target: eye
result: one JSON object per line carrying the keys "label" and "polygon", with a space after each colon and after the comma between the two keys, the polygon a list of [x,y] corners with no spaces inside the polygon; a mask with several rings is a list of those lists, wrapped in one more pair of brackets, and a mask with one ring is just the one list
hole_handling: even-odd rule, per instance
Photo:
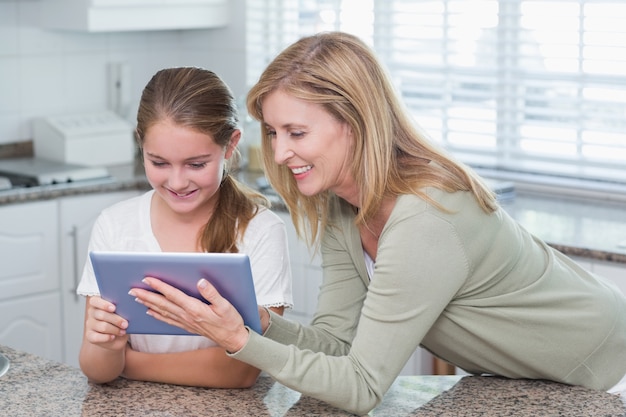
{"label": "eye", "polygon": [[305,132],[299,131],[292,131],[291,133],[290,131],[290,136],[291,136],[295,138],[300,138],[304,136],[305,134]]}
{"label": "eye", "polygon": [[167,163],[165,162],[163,162],[152,160],[150,161],[153,166],[158,168],[159,167],[163,167],[167,165]]}
{"label": "eye", "polygon": [[205,162],[194,162],[196,163],[191,163],[189,164],[191,168],[196,169],[201,169],[205,167],[206,167],[207,163]]}
{"label": "eye", "polygon": [[271,138],[272,138],[276,136],[276,131],[274,129],[266,128],[267,136]]}

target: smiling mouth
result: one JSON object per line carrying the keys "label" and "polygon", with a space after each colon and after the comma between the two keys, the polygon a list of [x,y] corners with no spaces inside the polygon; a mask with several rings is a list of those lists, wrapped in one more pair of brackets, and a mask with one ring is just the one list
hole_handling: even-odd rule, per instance
{"label": "smiling mouth", "polygon": [[305,173],[311,170],[312,168],[311,164],[306,166],[294,168],[291,169],[292,173],[296,175]]}
{"label": "smiling mouth", "polygon": [[178,198],[186,198],[193,194],[195,194],[197,190],[194,190],[189,192],[183,193],[179,193],[172,190],[168,189],[169,193]]}

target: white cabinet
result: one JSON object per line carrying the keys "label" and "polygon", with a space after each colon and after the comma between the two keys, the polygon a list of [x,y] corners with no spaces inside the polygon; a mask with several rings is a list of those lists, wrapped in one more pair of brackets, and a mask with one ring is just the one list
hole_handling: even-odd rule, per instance
{"label": "white cabinet", "polygon": [[229,0],[46,0],[41,3],[41,22],[44,27],[56,29],[93,32],[164,30],[195,29],[221,27],[227,25],[229,21]]}
{"label": "white cabinet", "polygon": [[55,201],[44,201],[0,206],[0,256],[2,260],[0,271],[0,343],[54,360],[62,360],[62,322],[60,310],[57,213],[58,209]]}
{"label": "white cabinet", "polygon": [[78,367],[78,354],[82,338],[84,311],[84,298],[74,295],[87,255],[87,248],[93,223],[102,209],[122,200],[141,193],[141,191],[127,191],[76,196],[38,202],[13,204],[0,207],[0,343],[21,350]]}
{"label": "white cabinet", "polygon": [[61,336],[62,332],[62,323],[60,309],[60,296],[58,291],[37,294],[0,301],[0,344],[50,359],[61,362],[63,357]]}
{"label": "white cabinet", "polygon": [[321,258],[317,253],[314,257],[304,241],[299,239],[296,234],[295,228],[288,213],[283,211],[275,211],[279,216],[285,222],[289,244],[290,259],[292,274],[292,286],[294,302],[294,309],[284,311],[286,317],[304,324],[309,324],[312,319],[315,312],[319,290],[322,280]]}
{"label": "white cabinet", "polygon": [[61,297],[63,320],[63,337],[64,349],[63,362],[78,367],[78,356],[82,339],[83,329],[85,298],[76,294],[76,289],[81,277],[84,265],[87,258],[88,245],[93,225],[97,217],[103,209],[115,203],[139,194],[138,191],[121,192],[65,197],[59,200],[60,253]]}

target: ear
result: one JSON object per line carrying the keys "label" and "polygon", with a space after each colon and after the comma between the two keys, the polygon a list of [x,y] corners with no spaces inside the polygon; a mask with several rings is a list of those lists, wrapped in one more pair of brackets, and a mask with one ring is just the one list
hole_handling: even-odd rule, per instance
{"label": "ear", "polygon": [[234,130],[231,136],[229,143],[226,148],[225,157],[225,159],[229,159],[232,155],[238,144],[241,138],[241,130],[237,129],[235,130]]}

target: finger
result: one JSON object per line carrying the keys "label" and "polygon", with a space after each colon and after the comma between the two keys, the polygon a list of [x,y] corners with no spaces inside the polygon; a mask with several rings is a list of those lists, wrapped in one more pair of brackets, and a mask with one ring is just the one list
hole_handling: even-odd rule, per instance
{"label": "finger", "polygon": [[112,303],[106,300],[105,300],[99,296],[91,296],[89,299],[89,305],[97,309],[113,312],[116,310],[116,306]]}
{"label": "finger", "polygon": [[[178,294],[169,296],[173,298],[172,300],[168,299],[165,295],[151,291],[138,288],[134,288],[129,291],[129,295],[135,297],[135,301],[149,308],[159,312],[164,316],[171,315],[180,315],[186,307],[182,308],[176,303],[184,303],[188,297],[183,293],[181,292],[183,296],[178,299]],[[180,291],[174,289],[175,293]]]}
{"label": "finger", "polygon": [[[115,330],[109,333],[116,334],[120,334],[120,330],[125,330],[128,326],[128,321],[119,315],[97,307],[94,307],[93,304],[98,304],[98,301],[96,301],[92,304],[90,299],[90,307],[88,310],[88,317],[94,321],[94,326],[98,324],[102,323],[102,326],[107,325],[115,326]],[[99,304],[100,307],[104,306],[103,304]],[[105,302],[109,304],[111,303]]]}
{"label": "finger", "polygon": [[[148,308],[149,312],[157,313],[157,315],[151,314],[155,317],[170,324],[172,320],[166,321],[165,318],[170,318],[174,320],[178,323],[184,321],[186,317],[186,311],[192,309],[192,303],[196,303],[205,304],[166,284],[163,285],[171,288],[172,295],[169,293],[170,289],[159,288],[167,292],[174,299],[172,301],[161,294],[139,288],[134,288],[129,291],[129,295],[134,296],[136,301]],[[185,304],[182,308],[177,303]]]}
{"label": "finger", "polygon": [[203,278],[198,281],[197,286],[200,293],[209,303],[213,305],[215,310],[221,310],[230,306],[230,302],[223,297],[221,295],[213,285],[206,279]]}
{"label": "finger", "polygon": [[88,331],[85,335],[87,341],[93,344],[96,344],[107,349],[119,350],[124,348],[128,341],[128,335],[118,336],[110,334],[104,334],[92,331]]}
{"label": "finger", "polygon": [[88,326],[96,332],[117,335],[124,335],[125,331],[128,327],[128,321],[115,314],[105,313],[97,309],[94,314],[88,320]]}
{"label": "finger", "polygon": [[[185,301],[187,301],[189,297],[183,292],[175,287],[168,284],[156,278],[151,277],[147,277],[142,280],[143,282],[172,302],[177,305],[183,305]],[[154,301],[156,297],[151,297],[151,300]]]}

